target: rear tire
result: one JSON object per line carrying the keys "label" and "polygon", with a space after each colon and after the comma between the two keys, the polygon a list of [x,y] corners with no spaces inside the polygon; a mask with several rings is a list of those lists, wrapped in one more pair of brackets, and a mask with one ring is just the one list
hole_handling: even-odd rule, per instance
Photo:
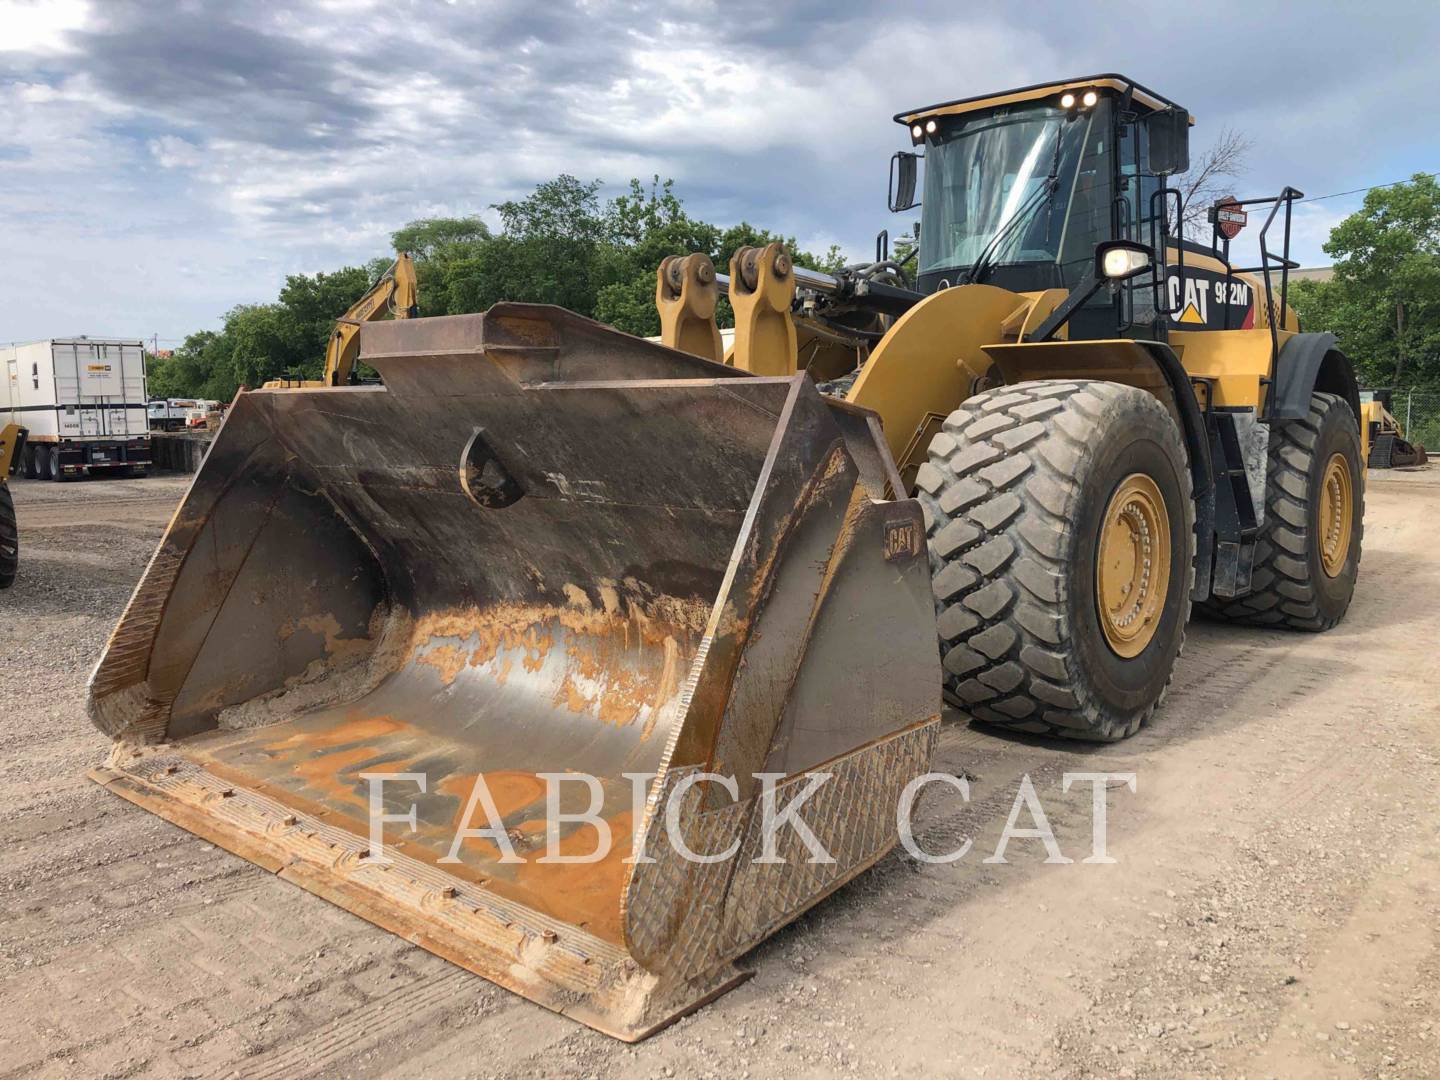
{"label": "rear tire", "polygon": [[37,459],[40,447],[31,445],[24,448],[23,477],[30,480],[38,479],[40,474],[37,463]]}
{"label": "rear tire", "polygon": [[[1266,488],[1266,515],[1257,540],[1251,594],[1231,600],[1210,599],[1201,607],[1206,615],[1223,621],[1317,632],[1336,626],[1349,607],[1357,578],[1363,536],[1364,480],[1358,425],[1348,403],[1336,394],[1314,393],[1305,419],[1274,423],[1271,429]],[[1339,540],[1346,547],[1343,563],[1327,573],[1322,545],[1321,509],[1331,465],[1339,454],[1348,470],[1350,512],[1348,534]]]}
{"label": "rear tire", "polygon": [[12,496],[7,484],[0,482],[0,589],[9,588],[14,582],[18,567],[19,546],[17,521]]}
{"label": "rear tire", "polygon": [[[1194,575],[1194,512],[1186,454],[1177,425],[1152,394],[1110,382],[1039,380],[975,394],[945,421],[916,477],[927,526],[947,700],[979,720],[1018,730],[1096,740],[1117,740],[1138,731],[1162,698],[1182,646]],[[1141,570],[1140,550],[1151,551],[1148,531],[1136,530],[1128,542],[1116,526],[1128,520],[1130,490],[1151,492],[1138,498],[1152,509],[1156,538],[1154,551],[1164,566],[1164,583]],[[1101,549],[1129,556],[1135,589],[1127,587],[1108,614],[1097,597],[1121,595],[1103,584],[1098,564]],[[1161,528],[1169,551],[1160,559]],[[1117,643],[1116,633],[1137,635]]]}

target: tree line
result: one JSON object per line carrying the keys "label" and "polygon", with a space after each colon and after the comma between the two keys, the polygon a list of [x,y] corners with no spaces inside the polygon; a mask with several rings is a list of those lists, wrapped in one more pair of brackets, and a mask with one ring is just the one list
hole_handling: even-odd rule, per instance
{"label": "tree line", "polygon": [[[660,328],[653,301],[656,269],[664,256],[702,250],[723,270],[737,248],[784,240],[799,265],[834,271],[844,262],[836,247],[820,255],[799,250],[793,240],[744,223],[723,228],[689,216],[670,182],[631,180],[627,193],[602,201],[600,183],[563,175],[539,185],[528,197],[494,205],[501,226],[494,232],[476,215],[411,221],[391,236],[393,250],[410,252],[416,261],[422,315],[477,313],[502,300],[556,304],[631,333],[653,336]],[[1295,282],[1289,294],[1305,329],[1333,331],[1370,387],[1440,387],[1440,187],[1433,176],[1418,174],[1408,183],[1370,190],[1361,208],[1334,228],[1323,249],[1335,261],[1332,280]],[[200,397],[228,401],[240,386],[254,387],[285,373],[315,379],[321,374],[326,343],[338,317],[367,290],[394,257],[385,254],[362,266],[287,278],[275,302],[238,305],[225,314],[220,330],[191,333],[171,356],[150,360],[150,390],[153,397]],[[728,308],[722,299],[721,324],[727,326]]]}
{"label": "tree line", "polygon": [[[814,269],[837,270],[843,261],[836,247],[821,255],[799,250],[794,240],[744,223],[724,228],[688,215],[671,182],[631,180],[627,193],[602,200],[600,183],[563,175],[538,185],[528,197],[494,205],[501,227],[493,232],[478,215],[414,220],[391,235],[394,252],[409,252],[415,260],[422,316],[477,313],[502,300],[555,304],[637,335],[659,334],[659,318],[654,306],[655,271],[665,256],[699,251],[707,253],[722,271],[737,248],[784,241],[797,263]],[[308,275],[289,275],[274,302],[237,305],[224,315],[221,329],[194,332],[169,356],[150,359],[149,378],[151,397],[200,397],[228,402],[240,386],[253,388],[283,374],[315,379],[322,373],[326,343],[338,317],[368,289],[394,258],[385,254],[362,266]],[[722,326],[729,312],[722,299]]]}
{"label": "tree line", "polygon": [[1336,225],[1322,249],[1335,261],[1332,280],[1296,282],[1290,295],[1304,329],[1336,332],[1343,350],[1359,367],[1362,384],[1374,387],[1440,389],[1440,186],[1433,175],[1417,174],[1409,182],[1368,191],[1361,209]]}

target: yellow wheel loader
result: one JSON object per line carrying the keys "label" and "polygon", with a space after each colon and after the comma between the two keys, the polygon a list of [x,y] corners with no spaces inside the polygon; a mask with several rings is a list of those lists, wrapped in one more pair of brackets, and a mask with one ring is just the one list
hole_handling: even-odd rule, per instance
{"label": "yellow wheel loader", "polygon": [[17,575],[19,556],[19,542],[18,527],[15,509],[8,483],[8,476],[22,464],[26,430],[13,423],[0,428],[0,589],[10,588]]}
{"label": "yellow wheel loader", "polygon": [[[1100,75],[912,110],[897,117],[926,161],[915,272],[880,246],[875,263],[825,275],[795,267],[780,245],[739,251],[721,276],[704,254],[667,258],[656,275],[663,344],[648,343],[550,307],[503,303],[480,315],[370,323],[360,332],[360,355],[384,383],[241,394],[93,674],[89,711],[116,747],[93,778],[119,794],[499,984],[623,1039],[641,1038],[736,983],[735,958],[890,851],[927,772],[943,694],[983,722],[1092,739],[1123,738],[1150,717],[1167,686],[1193,602],[1224,618],[1314,630],[1334,624],[1348,605],[1360,554],[1362,476],[1355,377],[1329,335],[1300,332],[1286,301],[1288,219],[1296,191],[1215,206],[1209,244],[1179,236],[1179,196],[1166,179],[1187,165],[1188,113],[1122,75]],[[1262,213],[1259,267],[1234,267],[1227,239],[1252,211]],[[918,150],[893,159],[891,209],[915,206]],[[723,354],[713,315],[723,288],[737,316],[732,347]]]}
{"label": "yellow wheel loader", "polygon": [[[1343,616],[1354,588],[1361,548],[1363,480],[1359,398],[1352,366],[1328,333],[1301,333],[1288,301],[1290,208],[1301,192],[1216,202],[1203,244],[1183,236],[1181,196],[1166,179],[1188,167],[1188,111],[1132,80],[1112,73],[909,110],[897,116],[925,160],[922,212],[913,276],[879,249],[875,262],[835,276],[794,268],[776,250],[738,252],[726,278],[695,256],[663,265],[657,290],[665,342],[721,360],[704,327],[710,291],[727,287],[736,313],[735,343],[724,362],[770,376],[806,369],[819,385],[878,415],[906,493],[918,496],[924,510],[948,700],[978,719],[1017,730],[1103,740],[1131,735],[1151,714],[1169,681],[1193,603],[1215,618],[1304,630],[1326,630]],[[891,161],[891,209],[916,206],[918,152],[904,151]],[[1235,266],[1229,246],[1255,212],[1262,215],[1257,266]]]}

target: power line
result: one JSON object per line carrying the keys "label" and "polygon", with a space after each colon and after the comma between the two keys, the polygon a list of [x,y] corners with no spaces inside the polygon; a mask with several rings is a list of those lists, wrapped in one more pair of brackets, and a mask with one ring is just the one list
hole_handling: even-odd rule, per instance
{"label": "power line", "polygon": [[1411,182],[1418,176],[1434,178],[1440,175],[1440,173],[1423,173],[1400,180],[1325,195],[1316,197],[1307,197],[1296,202],[1315,202],[1365,192],[1376,189],[1385,188]]}

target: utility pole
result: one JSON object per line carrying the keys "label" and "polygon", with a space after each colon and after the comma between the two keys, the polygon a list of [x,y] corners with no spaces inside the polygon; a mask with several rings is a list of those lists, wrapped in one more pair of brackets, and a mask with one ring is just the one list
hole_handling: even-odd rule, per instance
{"label": "utility pole", "polygon": [[1395,383],[1398,389],[1405,363],[1404,314],[1403,302],[1396,301],[1396,324],[1398,356],[1395,377]]}

